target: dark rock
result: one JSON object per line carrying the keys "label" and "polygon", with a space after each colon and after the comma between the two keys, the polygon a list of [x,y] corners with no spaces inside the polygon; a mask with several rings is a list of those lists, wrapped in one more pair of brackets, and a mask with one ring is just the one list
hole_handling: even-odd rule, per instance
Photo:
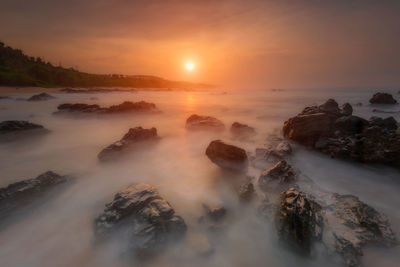
{"label": "dark rock", "polygon": [[0,123],[0,134],[12,133],[30,130],[43,129],[45,128],[41,125],[36,124],[28,122],[29,121],[4,121]]}
{"label": "dark rock", "polygon": [[334,123],[333,128],[334,126],[334,131],[339,131],[343,133],[350,134],[357,134],[361,133],[364,128],[368,125],[368,121],[357,116],[353,116],[351,115],[349,116],[344,116],[337,119]]}
{"label": "dark rock", "polygon": [[255,189],[251,179],[246,179],[246,181],[240,185],[239,189],[238,190],[239,200],[242,202],[247,202],[251,201],[254,197],[255,193]]}
{"label": "dark rock", "polygon": [[103,213],[95,219],[94,226],[97,237],[106,237],[117,231],[123,227],[125,228],[124,235],[129,238],[131,249],[140,256],[146,256],[155,252],[163,248],[169,240],[182,238],[186,232],[187,227],[183,219],[179,216],[175,214],[175,211],[167,201],[160,196],[156,188],[148,184],[140,183],[133,184],[118,192],[114,197],[113,201],[107,204]]}
{"label": "dark rock", "polygon": [[375,93],[371,99],[368,101],[372,104],[396,104],[397,102],[393,97],[391,94],[378,92],[379,93]]}
{"label": "dark rock", "polygon": [[230,130],[233,135],[240,137],[249,137],[256,134],[254,133],[256,133],[254,128],[249,126],[245,124],[237,123],[239,122],[234,122],[231,126]]}
{"label": "dark rock", "polygon": [[400,110],[393,111],[389,111],[378,109],[373,109],[372,112],[377,113],[392,114],[396,114],[400,113]]}
{"label": "dark rock", "polygon": [[10,212],[29,204],[37,197],[47,192],[56,186],[67,181],[67,176],[61,176],[53,172],[49,171],[40,175],[35,178],[25,180],[11,184],[4,188],[0,188],[0,213],[4,216]]}
{"label": "dark rock", "polygon": [[49,94],[45,93],[39,93],[41,94],[37,94],[30,97],[27,101],[44,101],[52,99],[55,99],[55,97]]}
{"label": "dark rock", "polygon": [[202,116],[194,114],[189,117],[186,121],[186,128],[190,130],[206,130],[217,131],[221,131],[225,130],[225,125],[219,120],[213,117],[209,116]]}
{"label": "dark rock", "polygon": [[277,225],[279,238],[297,250],[310,254],[313,242],[322,240],[323,226],[323,218],[321,212],[321,207],[315,200],[303,193],[293,188],[281,193],[281,200],[279,210],[277,216]]}
{"label": "dark rock", "polygon": [[9,99],[11,98],[8,96],[0,96],[0,100]]}
{"label": "dark rock", "polygon": [[246,152],[244,149],[237,147],[232,145],[226,144],[220,140],[213,140],[209,145],[206,150],[206,154],[211,161],[222,168],[232,169],[237,170],[243,170],[247,168],[248,164],[248,160]]}
{"label": "dark rock", "polygon": [[339,109],[338,104],[335,100],[331,99],[328,99],[326,102],[318,107],[319,111],[319,112],[331,114],[338,116],[340,115],[340,111]]}
{"label": "dark rock", "polygon": [[117,89],[113,88],[107,89],[100,88],[88,89],[79,89],[66,88],[59,90],[64,93],[102,93],[121,92],[126,92],[135,93],[138,91],[135,89]]}
{"label": "dark rock", "polygon": [[206,227],[206,229],[213,232],[217,232],[222,230],[226,227],[227,211],[224,207],[212,205],[212,206],[206,204],[202,204],[203,208],[204,215],[200,217],[198,221],[202,226]]}
{"label": "dark rock", "polygon": [[351,116],[353,112],[353,108],[352,107],[349,103],[346,103],[341,106],[340,107],[340,111],[341,115],[346,116]]}
{"label": "dark rock", "polygon": [[293,169],[286,161],[282,160],[275,165],[269,169],[261,173],[258,182],[261,189],[266,191],[270,189],[275,189],[283,186],[287,186],[296,180],[296,174]]}
{"label": "dark rock", "polygon": [[146,129],[139,127],[130,128],[128,132],[124,135],[122,139],[108,146],[101,151],[98,155],[99,160],[104,161],[114,159],[123,151],[125,151],[134,148],[134,145],[143,142],[155,141],[159,140],[156,128]]}
{"label": "dark rock", "polygon": [[135,112],[158,112],[158,110],[154,104],[143,101],[137,102],[132,102],[126,101],[121,104],[111,106],[107,108],[101,107],[96,104],[81,104],[83,103],[71,104],[67,103],[59,105],[58,108],[59,111],[57,113],[73,112],[78,113],[85,113],[108,114],[122,113]]}
{"label": "dark rock", "polygon": [[369,120],[369,125],[372,126],[376,126],[390,130],[396,130],[398,127],[397,122],[392,116],[384,119],[377,117],[371,117]]}

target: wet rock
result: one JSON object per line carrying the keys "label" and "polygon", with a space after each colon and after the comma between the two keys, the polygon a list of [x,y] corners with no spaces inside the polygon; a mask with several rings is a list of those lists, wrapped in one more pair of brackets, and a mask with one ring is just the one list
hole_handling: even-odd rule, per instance
{"label": "wet rock", "polygon": [[343,195],[327,193],[322,194],[324,200],[320,197],[316,198],[309,194],[305,193],[291,187],[289,190],[281,193],[281,197],[279,210],[277,214],[277,228],[280,239],[284,241],[303,253],[311,254],[314,243],[322,243],[330,254],[337,254],[342,257],[344,265],[349,266],[360,266],[360,258],[363,254],[362,249],[365,245],[378,244],[388,247],[394,246],[398,244],[397,240],[386,217],[370,206],[360,201],[357,197],[350,195]]}
{"label": "wet rock", "polygon": [[11,184],[4,188],[0,188],[0,214],[3,216],[20,208],[29,204],[36,198],[40,196],[54,188],[58,185],[67,182],[67,176],[61,176],[53,172],[49,171],[40,175],[35,178],[25,180]]}
{"label": "wet rock", "polygon": [[124,236],[130,240],[129,245],[132,250],[139,256],[148,256],[160,250],[170,241],[180,239],[185,235],[187,228],[186,224],[182,218],[174,213],[176,212],[167,201],[160,196],[156,188],[148,184],[141,183],[133,184],[118,192],[114,197],[113,201],[107,204],[104,212],[95,219],[94,226],[96,235],[101,238],[106,237],[124,228]]}
{"label": "wet rock", "polygon": [[136,102],[125,101],[121,104],[108,107],[101,107],[96,104],[84,104],[80,103],[72,104],[68,103],[62,104],[58,106],[56,114],[72,112],[77,113],[84,113],[107,114],[127,113],[132,112],[145,112],[154,113],[159,111],[153,103],[149,103],[144,101]]}
{"label": "wet rock", "polygon": [[[304,145],[311,147],[329,155],[334,158],[338,158],[347,159],[370,163],[387,164],[396,167],[400,167],[400,136],[396,131],[397,123],[394,118],[384,119],[376,119],[368,121],[357,116],[331,115],[336,113],[335,105],[331,102],[327,106],[332,108],[317,108],[317,106],[309,107],[305,108],[302,113],[286,121],[283,127],[283,133],[285,137]],[[330,110],[326,113],[321,113],[321,110]]]}
{"label": "wet rock", "polygon": [[255,135],[255,133],[256,133],[254,128],[249,126],[245,124],[237,123],[239,122],[234,122],[231,126],[230,130],[232,134],[238,137],[249,137]]}
{"label": "wet rock", "polygon": [[138,91],[135,89],[119,89],[111,88],[105,89],[101,88],[87,89],[79,89],[65,88],[60,90],[61,92],[66,93],[102,93],[121,92],[126,92],[135,93]]}
{"label": "wet rock", "polygon": [[336,116],[340,116],[338,115],[342,112],[341,111],[339,108],[338,104],[335,100],[331,99],[328,99],[326,102],[318,107],[319,111],[320,112],[325,113],[332,114]]}
{"label": "wet rock", "polygon": [[0,134],[4,134],[11,133],[26,131],[31,130],[44,129],[44,127],[42,125],[31,123],[27,121],[17,121],[13,120],[15,121],[6,121],[0,122]]}
{"label": "wet rock", "polygon": [[254,198],[255,194],[255,189],[251,179],[246,179],[240,186],[238,190],[239,200],[244,203],[244,202],[248,202],[252,200]]}
{"label": "wet rock", "polygon": [[130,128],[128,132],[124,135],[122,139],[108,146],[101,151],[98,155],[98,160],[105,161],[114,159],[124,151],[130,150],[135,148],[134,145],[144,142],[148,142],[160,140],[157,133],[157,129],[153,127],[154,128],[147,129],[140,127],[136,127],[134,128]]}
{"label": "wet rock", "polygon": [[261,189],[265,191],[282,187],[287,186],[295,181],[296,181],[296,174],[291,166],[286,161],[282,160],[275,165],[269,169],[261,173],[259,178],[258,183]]}
{"label": "wet rock", "polygon": [[246,152],[244,149],[231,145],[225,143],[220,140],[213,140],[209,145],[206,150],[206,154],[209,159],[214,163],[222,168],[237,170],[245,170],[248,165],[248,160]]}
{"label": "wet rock", "polygon": [[41,94],[37,94],[30,97],[27,101],[44,101],[48,100],[55,99],[55,97],[49,94],[45,93],[39,93]]}
{"label": "wet rock", "polygon": [[323,223],[323,219],[321,211],[321,206],[311,197],[291,187],[289,190],[281,193],[281,200],[279,209],[277,215],[277,227],[279,238],[297,250],[309,254],[311,251],[313,242],[322,240]]}
{"label": "wet rock", "polygon": [[186,128],[190,130],[206,130],[217,131],[221,131],[225,130],[225,126],[221,121],[216,118],[209,116],[202,116],[194,114],[189,117],[186,121]]}
{"label": "wet rock", "polygon": [[215,232],[223,230],[226,226],[227,210],[223,207],[221,206],[202,204],[204,215],[200,217],[199,218],[198,220],[200,224],[210,231]]}
{"label": "wet rock", "polygon": [[0,96],[0,100],[10,99],[10,97],[8,96]]}
{"label": "wet rock", "polygon": [[353,112],[353,108],[352,107],[349,103],[346,103],[341,106],[340,107],[340,111],[341,115],[346,116],[351,116]]}
{"label": "wet rock", "polygon": [[372,104],[397,104],[397,101],[395,100],[391,94],[378,92],[379,93],[375,93],[371,99],[368,101]]}
{"label": "wet rock", "polygon": [[392,114],[396,114],[400,113],[400,110],[390,111],[383,110],[379,109],[373,109],[372,112],[377,113]]}

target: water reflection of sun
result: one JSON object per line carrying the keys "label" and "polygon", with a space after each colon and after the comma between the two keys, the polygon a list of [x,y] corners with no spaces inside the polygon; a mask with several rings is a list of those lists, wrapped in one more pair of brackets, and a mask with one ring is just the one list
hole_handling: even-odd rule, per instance
{"label": "water reflection of sun", "polygon": [[194,95],[189,93],[188,95],[187,93],[186,100],[186,108],[189,110],[194,110],[196,105],[196,99]]}

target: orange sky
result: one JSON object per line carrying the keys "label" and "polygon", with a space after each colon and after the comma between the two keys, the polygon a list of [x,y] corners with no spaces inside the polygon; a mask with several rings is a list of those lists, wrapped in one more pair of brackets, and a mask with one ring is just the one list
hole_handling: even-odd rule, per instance
{"label": "orange sky", "polygon": [[[31,55],[41,56],[55,64],[61,62],[63,66],[77,66],[82,71],[98,73],[147,74],[173,79],[213,83],[231,88],[314,87],[325,87],[400,86],[400,1],[344,0],[333,1],[300,0],[296,1],[238,0],[169,1],[89,0],[83,1],[39,0],[1,0],[0,19],[0,40]],[[196,63],[196,71],[188,72],[183,66],[188,59]]]}

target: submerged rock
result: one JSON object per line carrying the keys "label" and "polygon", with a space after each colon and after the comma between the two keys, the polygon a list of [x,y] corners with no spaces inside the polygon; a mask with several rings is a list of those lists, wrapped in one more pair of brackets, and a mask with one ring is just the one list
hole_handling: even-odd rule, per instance
{"label": "submerged rock", "polygon": [[44,101],[52,99],[55,99],[55,97],[49,94],[45,93],[39,93],[41,94],[37,94],[30,97],[27,101]]}
{"label": "submerged rock", "polygon": [[368,101],[372,104],[397,104],[397,101],[395,100],[391,94],[378,92],[379,93],[375,93],[371,99]]}
{"label": "submerged rock", "polygon": [[42,125],[36,124],[26,121],[19,121],[14,120],[10,121],[6,121],[0,122],[0,134],[5,134],[31,130],[44,129],[44,127]]}
{"label": "submerged rock", "polygon": [[253,184],[250,178],[247,178],[239,187],[238,192],[239,200],[242,202],[248,202],[252,200],[254,198],[255,194],[255,189]]}
{"label": "submerged rock", "polygon": [[[345,111],[337,113],[336,106],[329,100],[330,105],[325,105],[323,109],[314,106],[305,108],[302,113],[286,121],[283,127],[283,133],[285,137],[304,145],[314,148],[331,156],[346,159],[350,159],[370,163],[379,163],[388,164],[395,167],[400,167],[400,135],[396,132],[397,126],[397,122],[392,118],[367,120],[353,115],[344,115]],[[321,113],[322,109],[327,112]]]}
{"label": "submerged rock", "polygon": [[135,89],[117,89],[113,88],[105,89],[101,88],[87,89],[79,89],[66,88],[59,90],[64,93],[103,93],[120,92],[124,92],[135,93],[138,91]]}
{"label": "submerged rock", "polygon": [[19,208],[20,208],[29,204],[36,198],[49,191],[58,185],[67,181],[67,176],[61,176],[53,172],[49,171],[40,175],[35,178],[25,180],[11,184],[4,188],[0,188],[0,213],[4,216],[10,212],[12,212]]}
{"label": "submerged rock", "polygon": [[159,137],[157,133],[157,129],[153,127],[154,128],[147,129],[140,127],[136,127],[134,128],[130,128],[128,132],[124,135],[122,139],[108,146],[101,151],[98,155],[99,160],[104,161],[108,160],[113,159],[123,151],[133,148],[133,145],[137,144],[142,142],[155,141],[159,140]]}
{"label": "submerged rock", "polygon": [[298,250],[310,254],[315,243],[323,243],[330,254],[338,254],[343,258],[343,263],[347,266],[360,266],[359,258],[362,256],[362,248],[370,244],[380,244],[389,247],[396,245],[397,241],[395,236],[386,217],[368,205],[360,201],[357,197],[349,195],[330,194],[327,201],[317,198],[293,188],[281,193],[280,206],[277,215],[277,228],[280,239],[291,245]]}
{"label": "submerged rock", "polygon": [[227,211],[224,207],[220,206],[203,204],[202,207],[203,207],[204,215],[200,217],[199,218],[198,220],[201,225],[207,228],[207,230],[214,232],[223,230],[226,226]]}
{"label": "submerged rock", "polygon": [[283,186],[287,186],[296,180],[296,174],[291,166],[286,161],[282,160],[275,165],[269,169],[261,173],[258,182],[259,185],[262,190],[266,191],[270,189],[275,189]]}
{"label": "submerged rock", "polygon": [[254,128],[249,126],[245,124],[237,123],[239,122],[234,122],[231,126],[230,130],[233,135],[240,138],[244,138],[253,136],[256,133]]}
{"label": "submerged rock", "polygon": [[94,226],[97,237],[105,237],[109,236],[124,227],[124,236],[128,237],[131,249],[139,256],[146,256],[163,248],[170,241],[176,240],[181,238],[185,235],[187,228],[186,224],[182,218],[174,213],[176,212],[167,201],[160,196],[156,188],[148,184],[142,183],[133,184],[118,192],[114,197],[113,201],[107,204],[104,212],[95,219]]}
{"label": "submerged rock", "polygon": [[209,116],[201,116],[196,114],[192,114],[186,121],[186,128],[189,130],[206,130],[217,131],[221,131],[225,130],[225,126],[221,121],[216,118]]}
{"label": "submerged rock", "polygon": [[101,107],[96,104],[84,104],[80,103],[72,104],[68,103],[62,104],[58,106],[56,114],[73,112],[76,113],[84,113],[107,114],[125,113],[132,112],[159,112],[155,104],[146,102],[145,101],[135,102],[126,101],[121,104],[108,107]]}
{"label": "submerged rock", "polygon": [[220,140],[213,140],[209,145],[206,150],[206,154],[209,159],[214,163],[222,168],[237,170],[243,170],[247,168],[248,164],[248,160],[246,152],[244,149],[231,145],[227,144]]}

